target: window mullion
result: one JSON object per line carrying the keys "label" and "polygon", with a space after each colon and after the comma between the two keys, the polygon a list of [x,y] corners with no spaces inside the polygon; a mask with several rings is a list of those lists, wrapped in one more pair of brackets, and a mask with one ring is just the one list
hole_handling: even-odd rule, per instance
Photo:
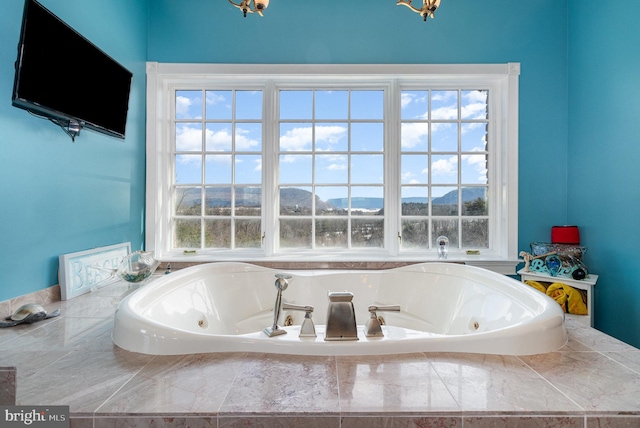
{"label": "window mullion", "polygon": [[385,92],[385,109],[384,116],[385,138],[385,184],[385,229],[386,233],[385,246],[392,256],[398,255],[400,247],[399,236],[401,236],[401,204],[400,197],[401,193],[400,180],[401,171],[400,160],[401,145],[400,140],[401,103],[400,98],[401,91],[398,79],[393,79]]}
{"label": "window mullion", "polygon": [[263,135],[262,156],[264,164],[262,170],[263,183],[262,200],[264,211],[262,222],[262,228],[264,237],[263,250],[266,256],[270,256],[274,254],[278,241],[279,228],[277,219],[278,195],[278,173],[279,169],[278,164],[278,116],[279,108],[277,92],[278,88],[272,80],[268,80],[265,85],[263,101]]}

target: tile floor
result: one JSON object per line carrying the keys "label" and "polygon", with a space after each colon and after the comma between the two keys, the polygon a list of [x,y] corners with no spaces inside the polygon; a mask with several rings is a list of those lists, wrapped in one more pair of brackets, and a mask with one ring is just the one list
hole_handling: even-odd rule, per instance
{"label": "tile floor", "polygon": [[[502,427],[640,427],[640,351],[581,323],[566,321],[570,336],[568,344],[557,352],[531,356],[425,353],[402,355],[357,357],[313,357],[236,353],[201,354],[178,356],[154,356],[131,353],[118,348],[110,342],[114,311],[120,299],[133,290],[128,284],[118,283],[68,301],[49,303],[47,309],[61,308],[62,316],[34,324],[0,329],[0,381],[13,382],[11,367],[17,367],[15,399],[19,405],[70,405],[71,427],[120,428],[143,427],[343,427],[460,427],[469,428]],[[12,397],[12,391],[0,386],[1,397]]]}

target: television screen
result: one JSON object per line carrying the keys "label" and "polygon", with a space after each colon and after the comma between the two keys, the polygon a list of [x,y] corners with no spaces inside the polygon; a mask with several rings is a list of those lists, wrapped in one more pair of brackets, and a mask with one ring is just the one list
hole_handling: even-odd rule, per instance
{"label": "television screen", "polygon": [[26,0],[22,24],[12,102],[15,106],[49,118],[57,123],[61,121],[80,125],[99,132],[124,139],[132,74],[126,69],[34,0]]}

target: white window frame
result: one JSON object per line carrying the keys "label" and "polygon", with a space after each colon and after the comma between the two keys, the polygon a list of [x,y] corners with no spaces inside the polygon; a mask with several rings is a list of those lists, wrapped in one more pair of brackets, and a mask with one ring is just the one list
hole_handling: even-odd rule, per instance
{"label": "white window frame", "polygon": [[[489,89],[490,126],[489,131],[489,183],[490,199],[489,249],[482,249],[480,255],[468,255],[463,251],[449,252],[448,261],[461,261],[507,274],[513,274],[518,258],[518,92],[520,64],[407,65],[272,65],[192,64],[175,64],[148,62],[147,67],[147,146],[145,241],[147,250],[153,251],[158,259],[165,261],[205,261],[228,260],[259,261],[436,261],[436,250],[400,251],[399,240],[395,239],[400,230],[400,210],[385,210],[385,249],[377,251],[329,251],[325,253],[302,251],[275,251],[276,233],[265,233],[261,250],[203,251],[186,255],[171,248],[172,185],[173,177],[172,140],[175,129],[171,128],[175,90],[211,88],[263,89],[263,119],[266,124],[276,123],[277,101],[274,95],[279,87],[326,87],[332,83],[349,84],[352,89],[382,87],[388,92],[385,108],[393,115],[400,114],[399,95],[402,89],[427,85],[431,89]],[[276,176],[277,154],[266,150],[267,140],[278,141],[277,127],[267,125],[263,133],[263,231],[276,231],[277,215],[276,211],[277,189]],[[400,187],[400,151],[387,150],[390,141],[400,142],[400,117],[385,118],[385,207],[390,202],[390,189]]]}

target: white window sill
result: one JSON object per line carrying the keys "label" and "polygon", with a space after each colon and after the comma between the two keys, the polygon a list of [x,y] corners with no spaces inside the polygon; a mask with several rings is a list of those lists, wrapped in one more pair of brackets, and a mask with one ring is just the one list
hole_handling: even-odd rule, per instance
{"label": "white window sill", "polygon": [[390,256],[379,253],[371,254],[362,254],[334,253],[318,255],[303,254],[299,252],[282,253],[269,256],[259,255],[254,252],[239,252],[232,255],[228,253],[206,252],[184,253],[174,252],[166,254],[160,258],[163,262],[181,265],[183,263],[187,265],[212,262],[243,262],[278,268],[296,269],[296,265],[303,269],[387,269],[416,263],[437,262],[463,263],[469,265],[482,268],[498,273],[508,275],[515,275],[517,265],[523,260],[502,258],[493,254],[468,255],[464,252],[450,253],[446,259],[439,259],[434,251],[417,254],[409,254],[397,256]]}

